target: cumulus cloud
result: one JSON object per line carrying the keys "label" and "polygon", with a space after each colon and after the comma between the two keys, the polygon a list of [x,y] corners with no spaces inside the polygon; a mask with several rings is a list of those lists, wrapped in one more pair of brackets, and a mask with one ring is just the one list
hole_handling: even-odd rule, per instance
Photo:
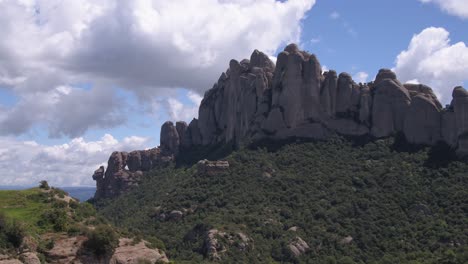
{"label": "cumulus cloud", "polygon": [[28,132],[33,126],[45,123],[51,137],[58,138],[62,136],[67,136],[71,138],[79,136],[83,134],[90,128],[106,128],[115,126],[121,124],[126,120],[125,111],[125,101],[121,98],[117,97],[112,90],[108,88],[94,89],[89,91],[65,86],[58,86],[54,90],[46,91],[37,91],[24,94],[20,101],[12,107],[4,110],[0,112],[0,133],[6,135],[14,135]]}
{"label": "cumulus cloud", "polygon": [[353,77],[354,80],[358,83],[366,83],[368,79],[369,75],[367,72],[361,72],[363,71],[356,73]]}
{"label": "cumulus cloud", "polygon": [[411,81],[425,84],[431,86],[443,103],[449,103],[451,99],[451,94],[454,87],[463,84],[463,82],[468,80],[468,48],[464,42],[451,43],[449,36],[449,32],[443,28],[430,27],[413,36],[407,49],[401,52],[396,59],[396,65],[394,69],[400,79],[405,82]]}
{"label": "cumulus cloud", "polygon": [[425,3],[432,3],[437,5],[444,11],[452,15],[454,15],[459,17],[463,19],[468,19],[468,1],[464,0],[419,0],[420,2]]}
{"label": "cumulus cloud", "polygon": [[[119,87],[135,92],[143,103],[151,102],[166,88],[185,88],[201,94],[211,86],[222,71],[226,69],[231,58],[240,59],[247,58],[254,49],[262,50],[271,55],[280,47],[289,42],[299,41],[301,32],[301,21],[309,9],[315,4],[315,0],[292,0],[286,1],[264,0],[209,0],[205,1],[179,0],[170,1],[156,0],[137,0],[133,1],[99,0],[64,1],[58,0],[2,0],[0,4],[0,30],[2,37],[0,44],[0,87],[11,89],[20,99],[18,105],[8,111],[24,116],[28,107],[38,111],[50,108],[36,106],[36,102],[27,99],[39,93],[46,97],[59,86],[72,86],[78,83],[90,83],[96,89]],[[62,121],[61,125],[46,123],[47,127],[53,127],[51,135],[73,135],[70,130],[82,135],[84,123],[75,127]],[[19,133],[26,130],[34,120],[26,120],[19,124],[3,123],[0,130]],[[61,96],[58,100],[65,100],[84,95],[74,91],[70,96]],[[111,114],[115,109],[112,104],[100,109]],[[5,124],[16,126],[16,130],[8,129]],[[89,127],[93,127],[97,120],[90,120]],[[66,102],[54,102],[57,106]],[[36,114],[27,119],[36,119]],[[42,115],[46,115],[49,110],[45,110]],[[109,126],[116,122],[107,122]]]}
{"label": "cumulus cloud", "polygon": [[81,186],[85,185],[92,186],[95,184],[91,178],[92,172],[107,160],[111,152],[116,151],[127,151],[137,149],[143,149],[147,146],[149,139],[135,136],[125,138],[120,142],[111,135],[106,133],[100,140],[94,141],[86,141],[82,138],[76,138],[65,144],[50,146],[41,145],[34,141],[22,141],[9,137],[0,137],[0,176],[0,185],[26,185],[35,184],[42,180],[46,180],[51,184],[55,186]]}
{"label": "cumulus cloud", "polygon": [[168,98],[167,102],[169,114],[172,120],[177,120],[186,121],[188,124],[194,117],[198,117],[198,111],[202,98],[199,94],[189,91],[188,90],[187,97],[191,103],[185,103],[175,98]]}

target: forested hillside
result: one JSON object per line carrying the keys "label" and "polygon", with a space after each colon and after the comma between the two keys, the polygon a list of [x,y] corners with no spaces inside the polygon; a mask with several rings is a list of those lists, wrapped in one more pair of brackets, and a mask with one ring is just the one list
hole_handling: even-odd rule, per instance
{"label": "forested hillside", "polygon": [[[169,258],[177,263],[198,263],[206,261],[220,261],[224,263],[462,263],[468,263],[467,231],[468,163],[454,159],[453,153],[443,147],[409,149],[405,143],[392,138],[359,144],[342,138],[336,137],[328,141],[263,144],[235,151],[223,158],[229,162],[229,170],[211,175],[197,171],[197,166],[174,165],[146,173],[139,186],[116,199],[99,201],[99,212],[118,226],[160,243],[159,248],[164,247]],[[222,156],[223,151],[211,151],[212,155]],[[186,157],[196,158],[195,153],[187,153]],[[199,149],[200,157],[208,153]]]}

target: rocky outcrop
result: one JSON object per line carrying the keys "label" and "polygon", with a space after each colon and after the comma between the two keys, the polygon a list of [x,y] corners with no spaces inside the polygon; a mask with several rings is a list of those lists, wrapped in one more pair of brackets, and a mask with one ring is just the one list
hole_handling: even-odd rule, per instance
{"label": "rocky outcrop", "polygon": [[163,124],[161,128],[160,139],[160,148],[163,154],[168,156],[173,155],[177,155],[179,151],[180,141],[180,139],[178,131],[172,122],[168,121]]}
{"label": "rocky outcrop", "polygon": [[164,252],[157,249],[148,248],[145,241],[142,241],[138,243],[134,243],[132,239],[123,238],[119,240],[119,247],[117,247],[108,264],[128,264],[151,263],[168,263],[169,261]]}
{"label": "rocky outcrop", "polygon": [[371,133],[375,138],[384,137],[392,135],[403,130],[403,126],[407,112],[411,103],[411,99],[408,91],[396,78],[395,74],[385,69],[381,69],[377,75],[374,84],[374,92],[372,116],[372,124]]}
{"label": "rocky outcrop", "polygon": [[36,253],[31,252],[27,252],[20,255],[20,260],[21,260],[23,264],[41,264],[41,262],[39,258]]}
{"label": "rocky outcrop", "polygon": [[203,250],[205,257],[212,261],[220,261],[225,252],[234,247],[241,251],[247,251],[253,247],[253,240],[245,234],[241,232],[234,233],[230,232],[224,232],[217,229],[211,229],[206,232],[204,239]]}
{"label": "rocky outcrop", "polygon": [[[83,244],[88,239],[84,236],[78,236],[76,237],[64,237],[56,239],[53,248],[46,252],[47,259],[53,263],[66,264],[70,263],[81,264],[93,263],[126,264],[151,263],[165,263],[169,262],[164,252],[156,248],[150,248],[147,246],[148,242],[142,241],[135,243],[133,239],[125,238],[120,238],[118,247],[116,247],[112,255],[98,257],[84,249]],[[28,258],[33,260],[35,256],[29,255]]]}
{"label": "rocky outcrop", "polygon": [[379,138],[395,135],[399,133],[403,134],[410,143],[428,145],[444,142],[456,149],[460,155],[468,154],[468,91],[458,86],[454,91],[452,104],[447,108],[443,108],[431,88],[425,85],[403,84],[398,80],[396,74],[389,69],[380,69],[373,82],[356,84],[348,73],[338,74],[333,69],[323,73],[319,62],[315,55],[300,50],[296,45],[290,44],[278,55],[276,67],[266,55],[256,50],[249,59],[239,62],[232,60],[227,71],[222,73],[214,87],[206,92],[199,110],[199,119],[194,119],[188,127],[185,138],[189,139],[185,145],[206,145],[232,142],[236,144],[263,139],[282,139],[290,137],[325,139],[334,134],[340,134],[350,136],[367,136]]}
{"label": "rocky outcrop", "polygon": [[189,125],[184,122],[167,122],[162,125],[160,147],[150,150],[112,153],[107,170],[103,174],[103,168],[96,171],[93,177],[98,183],[96,198],[115,196],[136,184],[142,173],[176,158],[180,152],[194,147],[219,144],[231,144],[238,145],[264,139],[279,140],[293,137],[317,139],[325,139],[335,134],[350,136],[380,138],[400,134],[404,135],[410,144],[434,145],[443,141],[463,156],[468,155],[468,93],[463,87],[455,87],[453,94],[453,99],[449,107],[443,108],[431,88],[425,85],[403,84],[398,80],[396,74],[389,69],[380,69],[373,82],[356,84],[350,75],[329,70],[323,73],[320,63],[315,55],[300,50],[296,44],[289,44],[278,56],[276,65],[262,52],[255,50],[250,58],[241,61],[231,60],[228,69],[220,75],[219,79],[210,90],[206,91],[199,109],[199,118],[191,121]]}
{"label": "rocky outcrop", "polygon": [[55,240],[53,248],[46,252],[47,259],[54,263],[58,263],[62,264],[69,263],[83,263],[80,259],[80,250],[83,244],[87,239],[85,236],[78,236],[76,237],[66,237],[60,238]]}
{"label": "rocky outcrop", "polygon": [[298,257],[306,253],[310,248],[308,244],[301,238],[297,236],[291,241],[290,242],[288,246],[290,251],[293,256]]}
{"label": "rocky outcrop", "polygon": [[206,160],[200,160],[197,164],[197,170],[198,174],[203,175],[214,176],[218,174],[222,173],[228,170],[229,168],[229,162],[227,161],[209,161],[205,159]]}

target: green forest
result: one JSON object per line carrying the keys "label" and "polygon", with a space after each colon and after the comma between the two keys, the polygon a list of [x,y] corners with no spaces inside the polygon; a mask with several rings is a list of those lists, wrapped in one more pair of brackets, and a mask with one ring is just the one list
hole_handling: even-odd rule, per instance
{"label": "green forest", "polygon": [[[186,153],[181,163],[148,172],[138,187],[116,199],[98,202],[98,212],[119,228],[145,238],[166,251],[168,258],[176,263],[199,263],[213,261],[206,249],[207,233],[215,228],[220,234],[217,240],[218,261],[222,263],[431,263],[468,263],[468,162],[456,159],[451,150],[443,146],[429,148],[409,146],[397,138],[361,142],[336,137],[328,141],[308,142],[299,140],[273,144],[266,142],[230,152],[223,149],[199,149],[197,153]],[[212,176],[197,172],[196,160],[203,157],[215,158],[229,161],[230,166],[227,171]],[[290,245],[299,238],[306,242],[309,248],[299,255],[292,252]],[[169,218],[175,210],[184,214],[179,218]]]}

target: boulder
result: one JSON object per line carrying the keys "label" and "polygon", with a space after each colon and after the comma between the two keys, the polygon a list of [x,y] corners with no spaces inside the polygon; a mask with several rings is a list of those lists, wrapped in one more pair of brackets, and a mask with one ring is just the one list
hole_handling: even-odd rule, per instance
{"label": "boulder", "polygon": [[170,212],[168,216],[169,218],[169,220],[173,221],[177,221],[181,220],[184,214],[180,211],[178,210],[174,210]]}
{"label": "boulder", "polygon": [[288,246],[293,256],[298,257],[306,253],[310,248],[308,244],[301,238],[297,236],[292,240],[291,240]]}

